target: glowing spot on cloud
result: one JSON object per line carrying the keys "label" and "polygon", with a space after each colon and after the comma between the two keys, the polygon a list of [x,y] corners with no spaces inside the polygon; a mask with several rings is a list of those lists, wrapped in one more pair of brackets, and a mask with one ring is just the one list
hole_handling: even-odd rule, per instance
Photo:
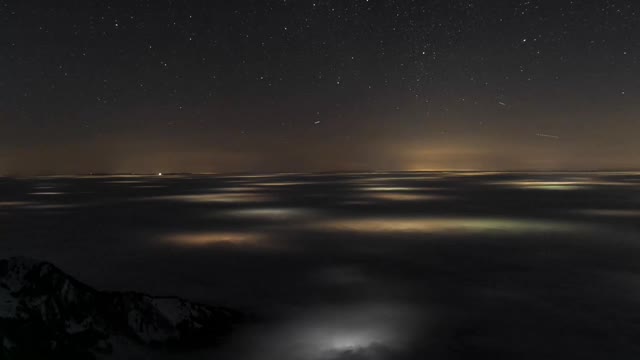
{"label": "glowing spot on cloud", "polygon": [[317,224],[315,228],[329,230],[368,233],[413,233],[451,235],[460,235],[476,233],[503,234],[542,232],[568,232],[581,230],[581,226],[577,224],[539,220],[496,218],[434,218],[424,217],[410,218],[388,217],[373,217],[367,218],[338,219]]}
{"label": "glowing spot on cloud", "polygon": [[37,203],[32,202],[18,201],[3,201],[1,202],[0,203],[0,208],[9,208],[22,207],[32,205]]}
{"label": "glowing spot on cloud", "polygon": [[448,197],[440,195],[424,194],[406,193],[384,192],[379,192],[366,195],[366,198],[370,199],[388,201],[429,201],[444,200],[448,198]]}
{"label": "glowing spot on cloud", "polygon": [[522,189],[550,190],[557,190],[561,191],[570,190],[578,190],[587,188],[594,184],[589,182],[575,181],[505,181],[503,182],[499,182],[493,183],[496,185],[512,187]]}
{"label": "glowing spot on cloud", "polygon": [[33,205],[29,205],[24,207],[25,209],[32,210],[54,210],[69,209],[78,207],[78,205],[70,204],[37,204]]}
{"label": "glowing spot on cloud", "polygon": [[356,306],[335,307],[316,309],[273,331],[264,338],[264,343],[258,351],[263,354],[287,353],[287,359],[327,359],[338,358],[346,352],[371,350],[380,347],[396,349],[404,349],[412,339],[418,319],[424,316],[423,312],[406,305],[398,304],[360,304]]}
{"label": "glowing spot on cloud", "polygon": [[619,180],[608,177],[588,176],[572,176],[557,180],[551,180],[535,179],[491,182],[492,185],[504,186],[516,188],[527,189],[552,190],[575,190],[591,188],[598,186],[639,186],[637,182],[627,179]]}
{"label": "glowing spot on cloud", "polygon": [[262,243],[266,238],[265,236],[256,233],[240,232],[202,232],[198,233],[184,233],[172,234],[164,237],[163,241],[176,245],[191,247],[226,244],[241,245],[250,245],[254,246]]}
{"label": "glowing spot on cloud", "polygon": [[242,203],[261,202],[270,200],[272,198],[265,194],[233,192],[226,193],[222,192],[223,193],[211,193],[201,194],[183,195],[160,197],[155,199],[164,200],[173,200],[191,203],[214,203],[218,202],[225,203]]}
{"label": "glowing spot on cloud", "polygon": [[253,219],[272,220],[281,220],[300,219],[312,217],[314,214],[313,210],[300,208],[250,208],[248,209],[231,210],[224,213],[227,215],[234,217]]}
{"label": "glowing spot on cloud", "polygon": [[504,174],[502,172],[480,171],[472,171],[470,172],[456,172],[452,173],[452,175],[459,176],[468,177],[489,176]]}
{"label": "glowing spot on cloud", "polygon": [[413,191],[417,190],[416,188],[406,187],[392,187],[376,186],[372,186],[370,187],[364,187],[360,189],[364,191],[386,192],[407,191]]}

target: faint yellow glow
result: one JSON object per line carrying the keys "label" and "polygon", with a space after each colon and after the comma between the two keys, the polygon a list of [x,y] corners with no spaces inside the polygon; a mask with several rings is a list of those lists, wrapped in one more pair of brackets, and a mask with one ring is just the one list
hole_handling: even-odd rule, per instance
{"label": "faint yellow glow", "polygon": [[188,246],[204,246],[220,244],[247,245],[251,245],[254,246],[262,243],[267,238],[263,235],[253,233],[231,232],[204,232],[202,233],[185,233],[168,235],[163,239],[167,242],[175,245]]}
{"label": "faint yellow glow", "polygon": [[2,201],[4,202],[0,202],[0,207],[19,207],[31,205],[35,204],[37,204],[33,202],[17,201]]}
{"label": "faint yellow glow", "polygon": [[357,184],[370,185],[374,186],[380,184],[397,181],[420,181],[439,180],[447,177],[440,173],[434,173],[432,174],[408,174],[404,176],[374,176],[366,178],[361,178],[349,179],[348,182]]}
{"label": "faint yellow glow", "polygon": [[229,216],[253,219],[274,220],[284,220],[308,218],[313,216],[314,212],[310,209],[296,208],[255,208],[251,209],[230,210],[224,213]]}
{"label": "faint yellow glow", "polygon": [[213,203],[218,202],[227,203],[231,202],[236,203],[241,203],[262,202],[270,200],[272,198],[265,194],[233,192],[235,193],[217,193],[199,194],[161,197],[157,198],[163,200],[174,200],[193,203]]}
{"label": "faint yellow glow", "polygon": [[638,183],[627,181],[615,181],[607,180],[595,177],[571,177],[564,180],[553,181],[539,180],[504,181],[493,182],[494,185],[507,186],[526,189],[557,190],[573,190],[584,189],[596,186],[638,186]]}
{"label": "faint yellow glow", "polygon": [[264,182],[260,183],[255,183],[254,185],[258,186],[269,187],[282,187],[293,186],[304,185],[313,184],[313,182]]}
{"label": "faint yellow glow", "polygon": [[269,174],[258,174],[244,175],[222,176],[220,178],[233,180],[236,179],[252,179],[273,178],[284,177],[288,176],[292,176],[305,175],[302,173],[273,173]]}
{"label": "faint yellow glow", "polygon": [[70,204],[36,204],[34,205],[29,205],[25,206],[25,209],[32,210],[52,210],[67,209],[74,208],[78,207],[78,205]]}
{"label": "faint yellow glow", "polygon": [[327,230],[372,233],[423,233],[456,235],[474,233],[520,233],[543,232],[564,232],[580,230],[580,226],[576,224],[538,220],[499,218],[409,218],[375,217],[373,218],[357,218],[333,220],[314,225],[314,227]]}
{"label": "faint yellow glow", "polygon": [[367,200],[368,199],[380,200],[385,201],[431,201],[444,200],[448,197],[440,195],[420,194],[404,193],[382,192],[377,193],[373,193],[366,195]]}
{"label": "faint yellow glow", "polygon": [[506,186],[524,189],[554,190],[576,190],[583,189],[588,187],[588,185],[592,185],[592,183],[572,181],[506,181],[502,182],[496,182],[492,184],[503,186]]}
{"label": "faint yellow glow", "polygon": [[361,188],[361,190],[366,191],[378,191],[385,192],[390,191],[388,192],[399,191],[415,191],[420,189],[408,187],[392,187],[376,186],[372,186],[370,187],[365,187]]}

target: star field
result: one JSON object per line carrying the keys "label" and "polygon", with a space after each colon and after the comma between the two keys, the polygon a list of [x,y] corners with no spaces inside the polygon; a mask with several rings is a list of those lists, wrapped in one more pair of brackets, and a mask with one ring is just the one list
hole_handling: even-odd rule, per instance
{"label": "star field", "polygon": [[568,1],[428,1],[302,1],[147,1],[0,1],[0,173],[44,172],[301,171],[396,169],[605,169],[634,168],[640,148],[633,134],[640,130],[636,98],[639,88],[640,4],[632,0]]}

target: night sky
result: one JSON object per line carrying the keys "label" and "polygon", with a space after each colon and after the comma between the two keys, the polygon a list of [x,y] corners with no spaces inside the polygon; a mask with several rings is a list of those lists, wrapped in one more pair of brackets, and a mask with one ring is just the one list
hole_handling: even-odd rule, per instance
{"label": "night sky", "polygon": [[206,1],[202,0],[52,1],[18,0],[0,2],[0,174],[88,173],[95,172],[235,172],[484,169],[519,170],[637,169],[640,157],[640,101],[640,3],[636,0],[494,0],[350,1],[316,0]]}

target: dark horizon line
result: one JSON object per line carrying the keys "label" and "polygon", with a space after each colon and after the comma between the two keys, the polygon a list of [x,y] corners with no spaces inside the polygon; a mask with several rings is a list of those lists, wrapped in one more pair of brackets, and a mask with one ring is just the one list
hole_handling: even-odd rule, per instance
{"label": "dark horizon line", "polygon": [[107,172],[71,173],[52,173],[47,172],[28,174],[0,174],[0,178],[25,177],[63,177],[86,176],[152,176],[156,177],[161,176],[194,175],[231,176],[273,175],[316,174],[345,174],[368,173],[463,173],[467,172],[478,173],[488,172],[505,173],[601,173],[624,172],[640,172],[640,168],[636,169],[629,168],[627,169],[591,169],[569,170],[516,170],[510,169],[504,170],[490,169],[492,170],[469,169],[468,170],[462,169],[448,170],[444,169],[432,170],[347,170],[325,171],[284,171],[262,172],[160,172],[156,173],[148,172],[115,172],[111,173]]}

